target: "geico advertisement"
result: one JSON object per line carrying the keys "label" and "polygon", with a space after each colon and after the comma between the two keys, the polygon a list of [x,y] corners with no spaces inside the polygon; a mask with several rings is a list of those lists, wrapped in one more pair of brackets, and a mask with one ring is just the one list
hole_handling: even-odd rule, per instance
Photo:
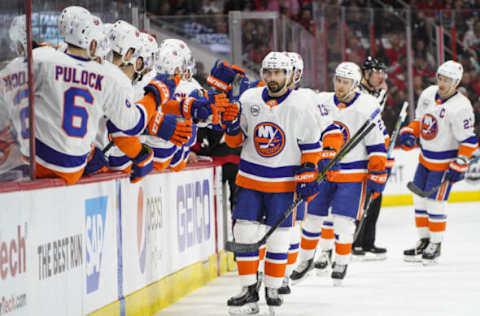
{"label": "geico advertisement", "polygon": [[24,193],[17,192],[15,193],[0,194],[1,206],[0,221],[0,315],[27,315],[31,304],[29,301],[28,284],[29,276],[35,268],[32,263],[29,228],[30,224],[28,216],[28,210],[29,206],[22,197]]}
{"label": "geico advertisement", "polygon": [[215,246],[214,229],[213,188],[213,169],[200,169],[202,170],[184,171],[177,173],[167,173],[149,176],[138,184],[131,184],[125,181],[122,190],[124,204],[122,208],[123,252],[123,271],[125,295],[129,294],[143,287],[183,268],[194,263],[204,260],[214,253]]}

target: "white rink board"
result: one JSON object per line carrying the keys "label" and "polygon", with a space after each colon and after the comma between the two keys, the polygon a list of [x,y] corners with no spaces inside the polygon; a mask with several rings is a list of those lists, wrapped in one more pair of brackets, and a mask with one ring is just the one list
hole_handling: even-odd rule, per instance
{"label": "white rink board", "polygon": [[[0,233],[0,257],[5,259],[2,249],[4,242],[8,242],[9,251],[15,258],[15,249],[24,249],[15,245],[20,240],[25,240],[26,272],[18,273],[18,266],[15,276],[10,275],[0,283],[0,298],[17,298],[21,295],[26,294],[26,305],[8,314],[13,315],[83,315],[117,299],[116,270],[111,268],[116,266],[115,203],[115,181],[98,183],[1,194],[2,211],[0,213],[1,228]],[[2,303],[2,313],[8,308]],[[7,266],[2,263],[2,269]]]}
{"label": "white rink board", "polygon": [[[406,187],[408,182],[413,180],[418,163],[418,158],[420,150],[418,148],[410,151],[406,151],[399,149],[394,149],[393,156],[395,159],[395,163],[390,177],[388,180],[384,193],[385,196],[389,195],[410,194],[412,193]],[[460,181],[453,186],[452,192],[467,191],[476,191],[480,190],[480,184],[473,185],[465,181]]]}
{"label": "white rink board", "polygon": [[215,229],[213,168],[196,170],[182,171],[180,178],[178,173],[168,173],[149,176],[139,184],[131,185],[125,179],[122,184],[122,203],[123,253],[128,255],[123,255],[124,296],[194,263],[206,260],[215,252]]}

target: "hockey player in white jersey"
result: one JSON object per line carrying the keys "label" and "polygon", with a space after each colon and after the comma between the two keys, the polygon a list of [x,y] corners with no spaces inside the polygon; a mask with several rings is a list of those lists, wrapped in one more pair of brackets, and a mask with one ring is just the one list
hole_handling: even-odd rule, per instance
{"label": "hockey player in white jersey", "polygon": [[[384,190],[386,179],[385,165],[386,161],[386,151],[381,119],[378,115],[375,120],[376,126],[363,140],[362,142],[343,158],[336,171],[327,175],[327,181],[320,182],[320,192],[309,204],[307,214],[303,224],[299,265],[295,268],[290,277],[292,281],[298,282],[307,276],[308,272],[313,268],[313,258],[321,234],[322,224],[329,211],[330,206],[333,219],[333,228],[335,232],[335,256],[331,277],[337,286],[345,276],[350,259],[356,219],[360,219],[362,213],[364,200],[367,193],[372,194],[372,199]],[[361,78],[360,69],[356,64],[349,62],[343,62],[337,66],[334,79],[335,92],[327,92],[318,94],[317,103],[321,109],[326,108],[337,107],[339,111],[335,123],[341,127],[346,142],[379,106],[375,98],[356,91]]]}
{"label": "hockey player in white jersey", "polygon": [[1,179],[4,180],[26,176],[27,166],[22,156],[27,157],[30,155],[30,148],[29,144],[30,136],[28,117],[29,110],[28,105],[28,99],[29,93],[28,86],[27,63],[25,57],[27,46],[26,19],[25,15],[15,16],[10,25],[8,33],[10,40],[11,50],[15,53],[16,57],[7,64],[5,68],[0,71],[0,169]]}
{"label": "hockey player in white jersey", "polygon": [[417,138],[421,151],[419,158],[419,163],[413,181],[418,188],[426,192],[441,184],[439,188],[426,198],[421,197],[414,194],[415,222],[420,239],[415,248],[404,251],[404,257],[406,261],[421,261],[425,264],[430,264],[437,261],[441,253],[441,245],[446,228],[447,214],[447,202],[453,184],[464,179],[464,174],[468,167],[468,161],[472,154],[478,146],[478,138],[474,132],[474,114],[470,100],[456,90],[463,77],[463,66],[457,62],[451,60],[440,65],[436,73],[437,85],[432,85],[422,92],[417,103],[415,118],[407,127],[402,128],[400,135],[402,149],[409,150],[416,146]]}
{"label": "hockey player in white jersey", "polygon": [[[266,88],[254,88],[246,90],[240,98],[241,115],[225,118],[230,111],[224,112],[224,122],[226,126],[226,142],[232,148],[243,144],[236,183],[240,188],[232,215],[235,220],[233,231],[236,242],[249,243],[258,241],[259,220],[264,217],[267,225],[271,226],[292,203],[295,190],[301,198],[309,199],[314,196],[317,188],[316,177],[318,173],[316,166],[321,154],[321,149],[319,141],[321,133],[331,122],[323,116],[309,96],[300,91],[293,91],[288,88],[288,83],[292,70],[290,59],[281,52],[271,52],[263,59],[261,74],[267,84]],[[283,301],[278,294],[284,276],[287,260],[291,229],[294,219],[292,213],[267,240],[267,250],[265,262],[265,294],[266,302],[271,311],[281,305]],[[256,276],[258,265],[258,251],[251,253],[238,253],[236,257],[242,289],[240,294],[229,299],[227,303],[232,314],[239,313],[255,314],[259,312],[258,305],[259,300]]]}

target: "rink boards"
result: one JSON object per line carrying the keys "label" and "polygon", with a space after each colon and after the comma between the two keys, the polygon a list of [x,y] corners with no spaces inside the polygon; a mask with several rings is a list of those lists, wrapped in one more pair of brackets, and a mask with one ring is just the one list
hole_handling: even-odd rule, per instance
{"label": "rink boards", "polygon": [[61,186],[0,194],[2,208],[0,214],[0,315],[151,315],[233,267],[232,257],[227,256],[223,248],[224,241],[220,167],[209,167],[175,173],[162,173],[149,176],[139,184],[130,184],[127,178],[69,186]]}

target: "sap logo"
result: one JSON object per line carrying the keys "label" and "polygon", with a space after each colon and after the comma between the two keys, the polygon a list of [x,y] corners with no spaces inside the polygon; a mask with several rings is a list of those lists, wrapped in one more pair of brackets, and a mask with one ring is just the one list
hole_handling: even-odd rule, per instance
{"label": "sap logo", "polygon": [[279,154],[283,149],[285,145],[285,135],[282,129],[277,125],[273,123],[269,122],[262,122],[257,125],[254,130],[254,143],[258,154],[263,157],[273,157]]}
{"label": "sap logo", "polygon": [[212,219],[210,215],[210,184],[208,179],[204,180],[177,186],[177,235],[178,244],[180,252],[184,252],[185,250],[210,239]]}
{"label": "sap logo", "polygon": [[87,294],[98,290],[102,259],[102,255],[104,242],[105,224],[108,197],[106,196],[99,197],[85,200],[86,230],[86,270]]}
{"label": "sap logo", "polygon": [[5,236],[0,233],[0,274],[1,280],[5,280],[9,276],[14,279],[18,274],[26,273],[26,248],[26,238],[27,222],[24,225],[23,235],[22,232],[22,227],[19,225],[17,225],[17,234],[12,236]]}
{"label": "sap logo", "polygon": [[430,114],[426,114],[423,118],[422,120],[421,127],[421,135],[423,139],[427,140],[431,140],[435,138],[438,132],[438,124],[437,120],[434,116]]}
{"label": "sap logo", "polygon": [[139,256],[139,262],[140,270],[142,274],[145,272],[147,251],[149,255],[149,258],[155,262],[160,262],[162,255],[162,248],[155,244],[156,237],[163,225],[163,215],[162,194],[161,187],[158,195],[150,196],[146,197],[146,204],[145,201],[145,195],[142,188],[140,186],[137,201],[137,248]]}

